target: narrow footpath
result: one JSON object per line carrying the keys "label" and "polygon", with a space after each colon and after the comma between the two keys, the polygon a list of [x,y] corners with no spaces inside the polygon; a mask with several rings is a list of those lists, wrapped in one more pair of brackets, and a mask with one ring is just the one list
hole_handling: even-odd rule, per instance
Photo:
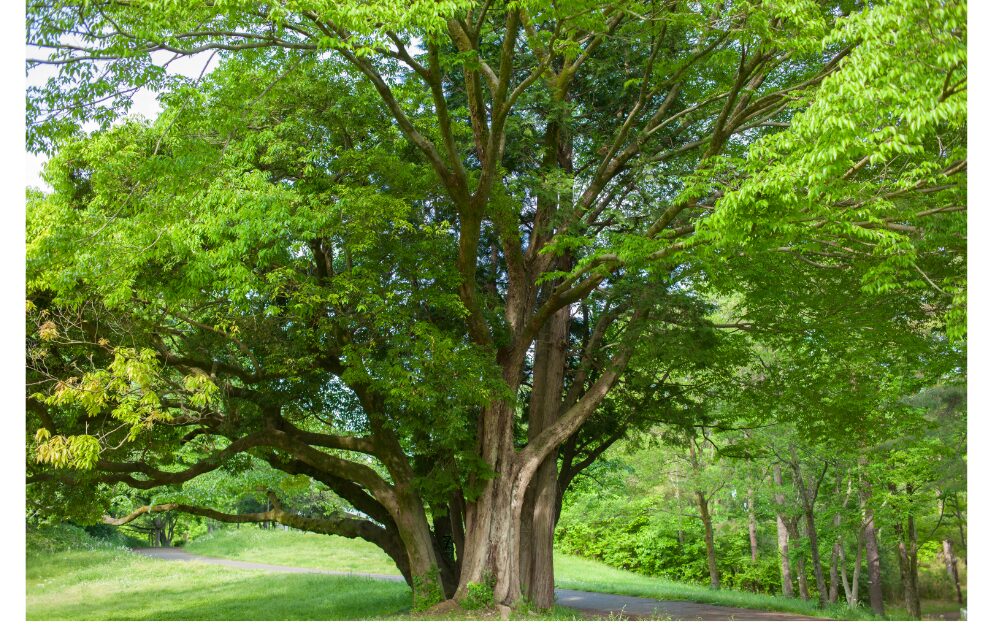
{"label": "narrow footpath", "polygon": [[[680,601],[662,601],[648,598],[562,589],[557,588],[555,592],[557,605],[580,611],[586,614],[605,617],[611,616],[623,619],[700,620],[727,621],[771,621],[822,620],[820,618],[784,613]],[[210,557],[192,554],[180,548],[134,548],[135,552],[148,556],[166,560],[196,561],[234,568],[286,573],[299,573],[362,577],[390,581],[403,581],[403,576],[326,570],[276,565]]]}

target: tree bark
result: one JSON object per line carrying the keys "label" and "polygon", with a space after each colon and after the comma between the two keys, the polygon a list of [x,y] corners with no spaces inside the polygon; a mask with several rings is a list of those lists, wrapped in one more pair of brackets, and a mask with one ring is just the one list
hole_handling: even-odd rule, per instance
{"label": "tree bark", "polygon": [[881,580],[880,559],[876,528],[874,524],[874,514],[871,508],[865,506],[865,520],[863,528],[863,533],[868,573],[868,584],[870,605],[873,613],[881,616],[885,615]]}
{"label": "tree bark", "polygon": [[858,601],[858,589],[861,567],[861,560],[863,544],[859,530],[859,535],[856,552],[853,574],[853,579],[849,583],[846,568],[846,558],[843,543],[838,544],[837,548],[841,565],[840,573],[842,584],[845,594],[847,604],[851,608],[856,608]]}
{"label": "tree bark", "polygon": [[[799,593],[800,598],[804,600],[810,599],[808,582],[808,578],[805,566],[805,560],[801,553],[797,553],[796,564],[796,571]],[[798,551],[798,543],[800,536],[798,529],[798,524],[799,516],[789,519],[789,535],[792,543]]]}
{"label": "tree bark", "polygon": [[[550,608],[554,603],[554,580],[553,557],[554,530],[560,494],[558,487],[558,451],[554,451],[543,459],[526,492],[521,520],[520,576],[522,592],[539,608]],[[562,396],[565,373],[568,328],[570,318],[569,309],[564,307],[551,316],[540,332],[536,341],[535,360],[533,367],[533,382],[529,407],[528,439],[535,437],[557,420],[562,406]],[[571,261],[566,256],[555,264],[560,269],[568,269]]]}
{"label": "tree bark", "polygon": [[830,604],[834,604],[838,601],[839,593],[838,570],[840,567],[838,561],[841,549],[839,538],[835,543],[831,551],[830,561],[829,588],[827,599]]}
{"label": "tree bark", "polygon": [[752,488],[748,490],[748,529],[752,563],[756,563],[758,558],[758,551],[757,528],[753,502],[753,492]]}
{"label": "tree bark", "polygon": [[[696,503],[703,526],[706,546],[706,558],[710,576],[711,588],[716,589],[720,588],[720,580],[716,561],[713,526],[707,497],[702,489],[695,490]],[[690,444],[690,461],[696,476],[700,473],[701,467],[698,456],[700,449],[692,437]]]}
{"label": "tree bark", "polygon": [[851,606],[856,607],[859,602],[859,587],[863,548],[860,537],[856,552],[855,565],[853,575],[851,590]]}
{"label": "tree bark", "polygon": [[495,602],[510,605],[520,597],[519,543],[521,503],[514,500],[514,477],[515,455],[510,437],[513,426],[513,410],[506,401],[500,400],[490,404],[483,413],[480,423],[480,455],[493,471],[493,476],[485,481],[482,491],[476,500],[467,505],[465,546],[462,562],[463,566],[456,594],[460,597],[465,595],[469,584],[493,585]]}
{"label": "tree bark", "polygon": [[810,547],[813,569],[818,595],[818,601],[821,608],[827,605],[827,591],[819,549],[818,536],[815,521],[814,505],[819,486],[819,479],[815,480],[816,485],[811,492],[805,482],[802,470],[793,444],[790,451],[791,457],[791,465],[794,483],[799,493],[803,508],[806,524],[806,532]]}
{"label": "tree bark", "polygon": [[913,515],[908,513],[905,525],[901,523],[896,525],[898,536],[899,534],[898,549],[900,565],[900,574],[904,595],[905,606],[908,614],[915,619],[920,619],[921,613],[918,586],[917,537]]}
{"label": "tree bark", "polygon": [[777,527],[778,545],[781,562],[782,592],[785,597],[794,597],[794,592],[791,574],[791,569],[789,553],[789,533],[782,514],[777,514],[776,519]]}
{"label": "tree bark", "polygon": [[958,564],[953,549],[951,540],[946,538],[942,543],[943,552],[947,573],[954,583],[956,592],[956,599],[959,604],[963,604],[963,597],[958,568]]}
{"label": "tree bark", "polygon": [[704,527],[704,536],[706,545],[707,563],[710,575],[711,588],[716,589],[720,589],[720,582],[719,573],[717,568],[712,521],[706,497],[704,491],[698,490],[695,494],[701,520]]}
{"label": "tree bark", "polygon": [[790,532],[787,515],[784,511],[786,500],[781,488],[783,484],[782,472],[779,465],[774,465],[773,470],[773,480],[775,488],[775,502],[778,507],[776,517],[779,553],[781,558],[782,589],[784,597],[794,597],[794,592],[792,580],[789,546]]}

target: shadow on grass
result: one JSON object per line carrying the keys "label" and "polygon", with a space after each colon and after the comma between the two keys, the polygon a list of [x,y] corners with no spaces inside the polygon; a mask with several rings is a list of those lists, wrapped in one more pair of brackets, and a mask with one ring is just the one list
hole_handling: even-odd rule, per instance
{"label": "shadow on grass", "polygon": [[410,608],[410,590],[405,584],[352,577],[302,574],[280,574],[244,571],[212,565],[167,563],[128,554],[123,549],[28,555],[27,619],[105,620],[325,620],[374,618],[397,614]]}

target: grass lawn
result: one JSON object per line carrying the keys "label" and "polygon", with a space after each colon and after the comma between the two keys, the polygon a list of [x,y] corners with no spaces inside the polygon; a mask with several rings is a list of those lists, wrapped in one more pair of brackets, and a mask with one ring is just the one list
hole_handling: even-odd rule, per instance
{"label": "grass lawn", "polygon": [[[498,620],[498,611],[456,609],[439,615],[410,615],[411,596],[409,586],[400,583],[346,576],[277,573],[229,568],[213,564],[166,561],[134,554],[121,545],[97,541],[72,526],[60,526],[27,533],[27,620]],[[302,533],[243,529],[222,531],[191,545],[202,553],[276,564],[387,573],[398,573],[381,551],[366,542]],[[558,608],[542,613],[518,608],[511,618],[517,620],[576,620],[584,617],[569,609]]]}
{"label": "grass lawn", "polygon": [[556,586],[562,588],[627,595],[665,600],[680,600],[738,607],[844,619],[857,619],[872,620],[875,616],[861,610],[852,610],[841,604],[825,610],[818,609],[814,603],[802,600],[726,589],[714,590],[702,585],[677,582],[664,578],[641,575],[614,568],[589,559],[563,554],[556,552],[554,566]]}
{"label": "grass lawn", "polygon": [[[29,531],[27,558],[27,619],[32,620],[217,620],[456,619],[497,620],[496,612],[455,610],[442,615],[409,615],[410,591],[406,584],[353,577],[303,574],[285,574],[235,569],[210,564],[167,561],[136,555],[112,543],[96,541],[78,529],[64,526],[39,533]],[[187,544],[190,553],[263,563],[365,573],[396,574],[395,566],[378,548],[364,541],[308,533],[243,527],[220,530]],[[801,600],[727,590],[713,591],[706,587],[626,572],[592,560],[555,553],[556,587],[668,600],[673,599],[845,619],[874,619],[869,613],[840,606],[823,611]],[[588,618],[563,607],[540,615],[525,609],[516,610],[512,619],[545,619],[568,620]],[[923,602],[925,614],[955,610],[957,604]],[[906,616],[890,608],[890,619],[902,619]]]}
{"label": "grass lawn", "polygon": [[[293,531],[230,528],[220,530],[189,543],[185,549],[196,554],[283,565],[385,574],[397,574],[394,564],[376,546],[359,539],[350,539]],[[862,610],[850,610],[843,604],[824,610],[818,609],[814,603],[795,599],[730,590],[715,591],[703,586],[636,574],[611,567],[593,560],[557,553],[555,557],[555,578],[557,587],[577,590],[619,594],[667,600],[681,600],[843,619],[875,619],[872,615]]]}
{"label": "grass lawn", "polygon": [[410,590],[405,584],[352,577],[300,574],[281,574],[234,569],[214,565],[164,561],[133,554],[125,549],[105,544],[78,544],[76,549],[40,547],[29,537],[27,559],[27,620],[321,620],[386,618],[407,611],[410,605]]}
{"label": "grass lawn", "polygon": [[189,542],[184,548],[189,552],[208,556],[271,564],[351,572],[399,575],[399,571],[391,559],[378,547],[362,539],[350,539],[291,530],[287,531],[279,529],[268,530],[246,527],[219,530]]}

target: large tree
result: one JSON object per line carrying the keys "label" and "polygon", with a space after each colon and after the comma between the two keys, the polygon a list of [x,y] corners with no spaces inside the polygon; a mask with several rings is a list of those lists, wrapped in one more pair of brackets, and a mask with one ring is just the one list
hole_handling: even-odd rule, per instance
{"label": "large tree", "polygon": [[[615,421],[589,422],[613,389],[633,386],[628,367],[638,351],[649,354],[635,380],[663,394],[678,376],[716,366],[698,354],[716,344],[716,327],[746,328],[819,310],[844,318],[855,310],[843,292],[870,297],[906,289],[961,334],[964,210],[964,2],[899,1],[865,9],[855,2],[470,2],[148,2],[29,2],[27,43],[44,52],[28,64],[56,67],[46,86],[29,90],[29,147],[59,149],[47,174],[54,191],[29,202],[29,426],[36,443],[31,479],[144,487],[179,483],[250,455],[290,474],[308,474],[348,501],[352,515],[286,523],[370,539],[394,557],[422,603],[488,582],[498,603],[512,605],[524,594],[542,607],[552,605],[552,535],[561,489],[622,430]],[[141,85],[162,90],[165,111],[152,125],[130,122],[81,139],[75,130],[80,121],[110,122]],[[156,59],[217,51],[219,67],[190,82],[166,73]],[[712,322],[703,297],[712,288],[742,295],[736,321]],[[191,503],[162,506],[223,517]]]}

